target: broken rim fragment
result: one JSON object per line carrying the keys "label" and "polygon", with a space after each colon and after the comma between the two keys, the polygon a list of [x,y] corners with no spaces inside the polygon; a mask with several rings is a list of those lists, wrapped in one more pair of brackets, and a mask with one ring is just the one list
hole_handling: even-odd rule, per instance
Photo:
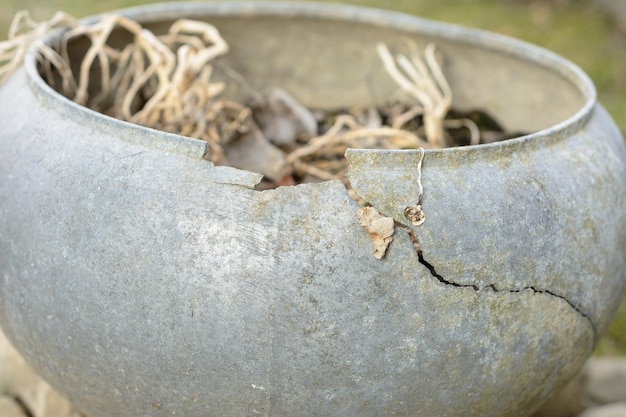
{"label": "broken rim fragment", "polygon": [[[425,151],[421,173],[422,197],[417,183],[421,151],[349,150],[350,180],[355,192],[384,217],[393,219],[397,228],[382,260],[372,257],[372,242],[355,214],[360,208],[338,180],[256,191],[261,175],[228,167],[216,167],[202,159],[207,143],[118,121],[66,100],[41,80],[32,50],[23,65],[0,89],[0,321],[7,336],[32,366],[90,417],[180,414],[188,417],[225,415],[426,416],[525,416],[574,376],[606,329],[622,298],[626,265],[626,147],[612,120],[596,100],[594,86],[577,67],[548,51],[501,36],[384,11],[356,7],[299,3],[220,3],[151,5],[122,12],[158,33],[179,18],[203,19],[216,26],[230,46],[228,61],[256,89],[279,86],[310,108],[334,108],[372,102],[367,80],[377,86],[376,100],[384,100],[397,88],[381,67],[374,45],[401,43],[409,36],[420,48],[434,41],[446,57],[444,68],[458,110],[481,108],[493,115],[507,130],[536,132],[524,137],[486,145]],[[419,203],[427,220],[417,227],[405,215],[405,209]],[[78,59],[87,46],[76,39],[69,52]]]}

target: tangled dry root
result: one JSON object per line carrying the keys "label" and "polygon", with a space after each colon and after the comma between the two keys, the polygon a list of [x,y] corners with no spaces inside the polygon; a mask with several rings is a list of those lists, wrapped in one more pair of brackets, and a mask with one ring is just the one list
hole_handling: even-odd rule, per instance
{"label": "tangled dry root", "polygon": [[[120,15],[106,15],[93,24],[82,24],[62,13],[57,13],[50,21],[38,24],[31,20],[25,11],[15,17],[7,41],[0,43],[0,82],[4,81],[21,63],[28,47],[35,44],[39,52],[40,71],[48,83],[75,102],[119,119],[164,131],[204,140],[208,143],[208,159],[218,164],[226,164],[263,173],[271,187],[296,183],[341,179],[354,199],[360,200],[344,177],[349,165],[343,155],[347,148],[421,149],[418,167],[419,198],[416,204],[405,209],[405,217],[416,227],[425,221],[422,203],[421,171],[425,148],[446,146],[446,126],[454,128],[465,127],[471,132],[471,144],[479,143],[479,130],[471,119],[444,120],[452,104],[452,93],[436,56],[434,44],[427,45],[422,58],[413,44],[409,45],[410,55],[392,55],[385,43],[377,44],[377,50],[386,71],[413,103],[409,105],[396,105],[386,116],[386,125],[376,107],[368,107],[366,120],[355,114],[335,115],[323,130],[319,118],[282,89],[272,88],[265,95],[255,94],[257,105],[244,105],[228,100],[224,94],[225,84],[212,79],[216,59],[224,56],[230,48],[216,27],[205,22],[183,19],[175,21],[164,35],[156,35],[135,21]],[[374,256],[381,260],[392,238],[397,222],[365,206],[356,215],[374,243]],[[72,67],[68,51],[70,43],[80,38],[88,40],[89,46],[81,61]],[[47,46],[38,40],[54,28],[66,28],[57,45]],[[132,41],[118,48],[111,40],[112,34],[121,32],[131,37]]]}
{"label": "tangled dry root", "polygon": [[[62,38],[60,51],[41,44],[39,48],[47,67],[54,67],[60,76],[56,78],[49,69],[44,69],[44,76],[51,85],[59,77],[62,81],[61,92],[78,103],[122,120],[165,131],[205,140],[209,143],[211,159],[219,164],[224,153],[223,146],[237,134],[248,130],[246,123],[250,115],[250,109],[221,97],[224,85],[211,79],[213,70],[212,61],[228,52],[228,46],[215,27],[207,23],[184,19],[178,20],[171,25],[167,34],[158,37],[135,21],[119,15],[109,15],[92,25],[79,25],[70,29]],[[91,45],[83,57],[76,79],[70,68],[68,44],[79,37],[87,38]],[[116,30],[123,30],[130,34],[134,40],[121,49],[113,47],[109,44],[110,35]],[[93,74],[99,74],[98,80],[93,80]]]}
{"label": "tangled dry root", "polygon": [[[436,56],[434,44],[427,45],[422,58],[414,45],[409,45],[410,55],[392,55],[386,44],[377,44],[377,51],[388,74],[415,103],[392,111],[384,124],[379,115],[364,122],[354,114],[336,115],[326,129],[320,129],[317,117],[283,90],[275,88],[261,98],[262,106],[256,108],[228,100],[224,95],[225,85],[212,79],[217,59],[227,54],[229,47],[216,27],[205,22],[183,19],[175,21],[164,35],[156,35],[135,21],[120,15],[106,15],[93,24],[80,23],[63,13],[44,23],[34,23],[24,11],[14,18],[8,41],[0,43],[0,77],[5,78],[19,66],[28,46],[35,43],[39,52],[40,70],[47,82],[75,102],[119,119],[164,131],[204,140],[208,143],[207,159],[219,164],[248,168],[249,158],[241,157],[246,147],[255,146],[249,150],[272,163],[253,163],[254,168],[266,176],[273,186],[302,182],[342,179],[349,166],[343,155],[347,148],[415,149],[446,146],[445,126],[467,128],[472,134],[472,143],[478,143],[478,128],[469,120],[444,120],[452,102],[452,94]],[[89,47],[79,63],[71,63],[68,51],[70,43],[80,38],[89,41]],[[66,28],[57,45],[49,46],[37,41],[53,28]],[[113,33],[124,33],[133,40],[124,45],[116,47],[111,39]],[[281,126],[292,123],[287,132],[268,125],[269,121]],[[260,117],[269,112],[271,117]]]}
{"label": "tangled dry root", "polygon": [[[0,43],[0,84],[4,82],[21,64],[29,47],[40,40],[44,36],[56,28],[65,28],[78,26],[78,22],[70,16],[61,12],[56,13],[53,18],[46,22],[40,23],[33,21],[27,11],[20,11],[15,15],[10,26],[7,40]],[[44,60],[48,59],[44,56]]]}

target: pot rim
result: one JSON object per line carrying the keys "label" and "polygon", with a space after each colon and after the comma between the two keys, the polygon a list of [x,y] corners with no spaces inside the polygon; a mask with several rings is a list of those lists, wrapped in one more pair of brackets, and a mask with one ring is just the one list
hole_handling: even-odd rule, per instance
{"label": "pot rim", "polygon": [[[173,18],[178,14],[227,17],[247,17],[260,15],[266,17],[304,17],[362,23],[430,36],[458,43],[463,43],[526,60],[555,72],[576,87],[585,101],[580,109],[568,118],[550,127],[519,137],[493,143],[436,149],[426,149],[427,153],[449,154],[459,152],[470,153],[480,149],[502,150],[511,146],[523,146],[542,138],[569,136],[579,130],[587,123],[597,103],[597,94],[595,86],[587,74],[573,62],[547,49],[521,40],[497,33],[429,19],[385,9],[345,4],[283,1],[237,1],[229,2],[218,1],[206,3],[187,2],[175,3],[158,3],[114,10],[85,18],[81,22],[88,23],[95,22],[107,14],[118,13],[145,24]],[[162,131],[117,119],[78,104],[59,93],[44,81],[37,68],[38,54],[35,47],[31,47],[24,61],[28,85],[40,102],[69,118],[109,132],[122,140],[143,145],[150,148],[163,150],[202,159],[209,149],[205,141]],[[349,149],[348,152],[372,152],[390,154],[417,152],[416,150]],[[64,31],[58,30],[47,35],[41,42],[49,44],[60,37]]]}

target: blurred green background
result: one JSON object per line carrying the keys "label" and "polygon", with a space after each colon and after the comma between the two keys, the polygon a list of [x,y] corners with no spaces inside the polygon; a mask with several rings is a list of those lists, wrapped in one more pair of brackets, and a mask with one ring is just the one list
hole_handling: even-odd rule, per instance
{"label": "blurred green background", "polygon": [[[600,101],[613,116],[622,132],[626,134],[626,0],[400,0],[389,1],[375,0],[344,0],[341,2],[391,9],[434,19],[483,29],[515,37],[553,50],[577,64],[591,76],[598,90]],[[103,0],[98,2],[75,0],[4,0],[0,5],[0,40],[5,39],[12,16],[19,10],[28,9],[35,20],[49,19],[57,10],[62,10],[77,17],[81,17],[129,6],[151,3],[145,0]],[[622,303],[619,313],[609,332],[599,345],[596,353],[605,355],[614,354],[626,355],[626,303]]]}

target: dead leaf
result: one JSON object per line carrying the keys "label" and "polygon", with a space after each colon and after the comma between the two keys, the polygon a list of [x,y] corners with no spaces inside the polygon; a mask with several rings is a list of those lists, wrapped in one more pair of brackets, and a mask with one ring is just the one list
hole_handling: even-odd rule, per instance
{"label": "dead leaf", "polygon": [[378,259],[382,259],[384,256],[389,245],[393,239],[392,235],[394,232],[395,222],[393,218],[383,216],[374,207],[365,207],[357,210],[357,216],[361,225],[362,225],[367,232],[374,245],[374,250],[373,255]]}

